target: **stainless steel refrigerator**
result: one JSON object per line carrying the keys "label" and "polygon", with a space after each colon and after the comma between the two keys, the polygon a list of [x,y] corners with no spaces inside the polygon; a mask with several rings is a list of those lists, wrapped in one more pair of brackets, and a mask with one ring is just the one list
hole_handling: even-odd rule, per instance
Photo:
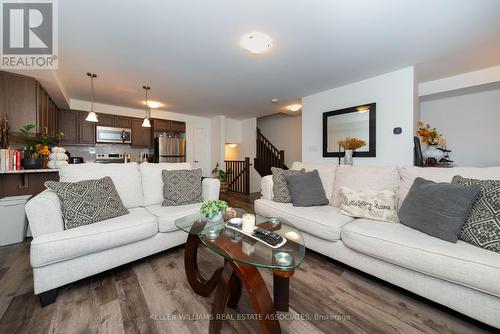
{"label": "stainless steel refrigerator", "polygon": [[186,162],[185,153],[185,139],[176,137],[170,137],[167,135],[159,135],[155,140],[155,162]]}

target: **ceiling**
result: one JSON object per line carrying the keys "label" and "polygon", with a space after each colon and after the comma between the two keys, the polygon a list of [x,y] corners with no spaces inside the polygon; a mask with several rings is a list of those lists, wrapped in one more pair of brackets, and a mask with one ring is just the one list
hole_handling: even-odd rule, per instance
{"label": "ceiling", "polygon": [[[141,109],[144,99],[143,84],[150,84],[150,97],[165,104],[161,109],[182,113],[206,116],[223,114],[233,118],[262,116],[280,111],[289,103],[300,101],[300,97],[415,64],[420,82],[500,64],[500,0],[376,0],[350,0],[338,1],[310,0],[220,0],[202,1],[186,0],[164,1],[110,0],[59,1],[59,68],[56,74],[67,98],[89,100],[89,82],[85,72],[92,71],[99,75],[95,85],[97,102]],[[273,46],[266,54],[253,55],[239,47],[240,35],[255,30],[265,32],[273,38]],[[281,101],[272,105],[271,98]]]}

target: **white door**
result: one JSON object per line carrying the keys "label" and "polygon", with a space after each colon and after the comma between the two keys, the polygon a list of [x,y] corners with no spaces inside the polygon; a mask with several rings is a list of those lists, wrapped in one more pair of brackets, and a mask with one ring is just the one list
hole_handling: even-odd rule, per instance
{"label": "white door", "polygon": [[210,142],[208,138],[207,130],[203,128],[194,128],[193,139],[193,160],[191,163],[193,168],[201,168],[203,176],[210,176],[210,163],[209,158]]}

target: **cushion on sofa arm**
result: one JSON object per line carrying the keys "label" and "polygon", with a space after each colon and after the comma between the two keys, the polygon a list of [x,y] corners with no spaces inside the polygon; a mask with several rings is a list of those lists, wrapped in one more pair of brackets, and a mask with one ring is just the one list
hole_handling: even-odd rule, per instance
{"label": "cushion on sofa arm", "polygon": [[261,193],[262,199],[271,200],[273,199],[273,182],[272,175],[267,175],[261,178]]}
{"label": "cushion on sofa arm", "polygon": [[56,193],[51,190],[45,190],[28,201],[25,207],[26,213],[31,231],[34,238],[42,235],[64,231],[64,224],[62,214],[62,210],[60,201]]}
{"label": "cushion on sofa arm", "polygon": [[129,214],[96,223],[54,233],[46,234],[34,238],[31,244],[31,266],[38,267],[82,256],[142,240],[153,236],[158,233],[158,226],[156,218],[143,208],[134,208],[129,210]]}
{"label": "cushion on sofa arm", "polygon": [[399,181],[400,181],[398,168],[391,166],[357,166],[341,165],[337,167],[334,186],[333,196],[330,201],[331,205],[338,207],[339,205],[339,193],[341,187],[347,187],[351,189],[361,191],[365,190],[380,191],[386,190],[393,191],[398,191]]}
{"label": "cushion on sofa arm", "polygon": [[365,219],[357,219],[344,226],[341,233],[344,244],[348,247],[363,254],[412,270],[500,297],[500,254],[477,247],[460,240],[456,244],[447,242],[430,236],[401,224],[386,223]]}

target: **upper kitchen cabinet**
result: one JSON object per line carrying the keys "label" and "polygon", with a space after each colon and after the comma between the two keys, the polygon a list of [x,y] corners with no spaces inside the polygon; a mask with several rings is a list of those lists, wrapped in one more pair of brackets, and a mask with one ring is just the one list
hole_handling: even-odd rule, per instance
{"label": "upper kitchen cabinet", "polygon": [[185,132],[186,130],[186,126],[185,122],[174,121],[158,119],[154,119],[152,123],[153,132],[156,134],[166,133],[179,132]]}
{"label": "upper kitchen cabinet", "polygon": [[151,128],[146,127],[142,127],[143,119],[137,119],[133,118],[135,119],[131,119],[131,128],[132,132],[131,145],[135,147],[148,147],[148,148],[152,146],[152,139]]}
{"label": "upper kitchen cabinet", "polygon": [[59,114],[60,120],[59,124],[62,132],[65,134],[61,141],[61,143],[68,145],[88,145],[93,146],[96,142],[96,123],[92,122],[86,121],[87,113],[86,111],[70,110],[61,110]]}
{"label": "upper kitchen cabinet", "polygon": [[185,132],[186,130],[186,124],[183,122],[176,121],[172,121],[171,127],[171,131],[174,132]]}
{"label": "upper kitchen cabinet", "polygon": [[127,129],[131,129],[132,127],[132,118],[126,116],[122,116],[107,114],[98,114],[99,123],[98,121],[97,125],[100,126],[108,126],[118,128]]}
{"label": "upper kitchen cabinet", "polygon": [[[32,124],[37,125],[37,83],[35,79],[15,74],[4,72],[0,72],[0,112],[1,116],[7,115],[10,127],[12,132],[18,132],[21,127],[27,124]],[[38,127],[36,130],[39,131]]]}
{"label": "upper kitchen cabinet", "polygon": [[36,127],[36,132],[40,134],[52,134],[58,131],[58,108],[42,86],[33,78],[6,72],[0,72],[0,113],[8,117],[10,127],[12,132],[18,132],[21,127],[27,124],[34,124]]}

